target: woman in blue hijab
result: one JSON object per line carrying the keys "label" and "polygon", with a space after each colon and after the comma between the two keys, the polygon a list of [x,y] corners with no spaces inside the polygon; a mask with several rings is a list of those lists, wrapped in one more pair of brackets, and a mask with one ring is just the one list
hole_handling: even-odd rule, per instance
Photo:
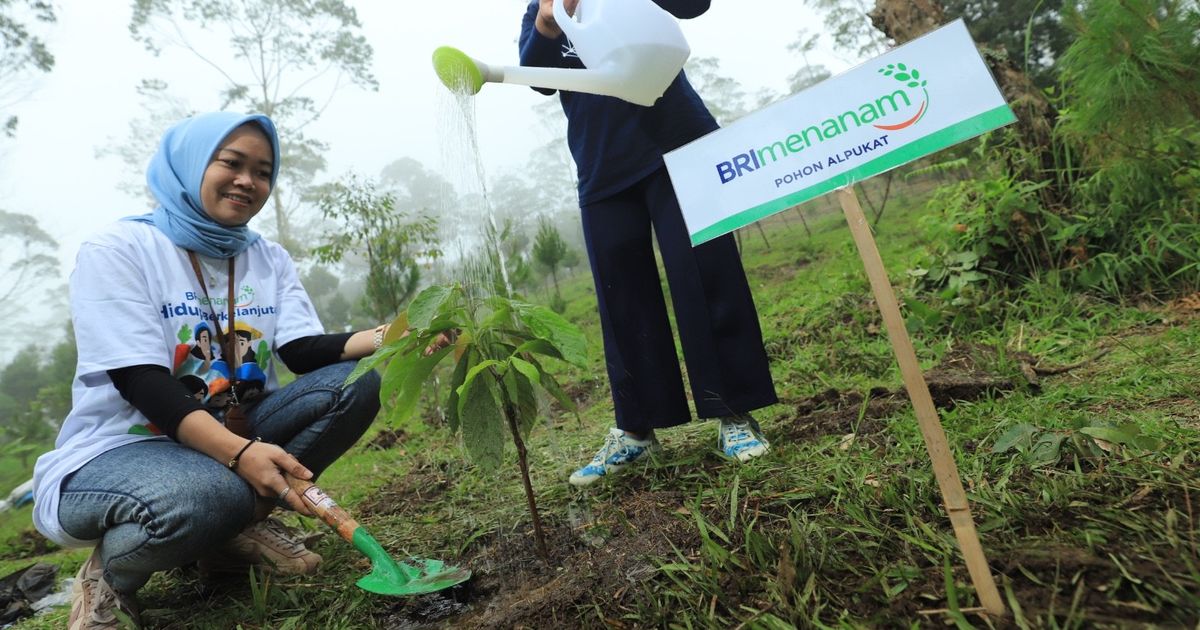
{"label": "woman in blue hijab", "polygon": [[[151,214],[115,222],[82,244],[71,279],[71,307],[79,354],[71,412],[65,419],[54,449],[37,460],[35,525],[60,545],[94,547],[75,582],[69,628],[118,628],[118,612],[137,620],[135,593],[153,573],[199,561],[200,569],[244,572],[249,564],[286,576],[315,572],[321,560],[270,514],[276,507],[309,514],[302,500],[291,492],[283,474],[314,480],[364,433],[379,409],[379,378],[372,372],[348,386],[343,384],[356,361],[380,347],[387,326],[351,333],[325,334],[286,250],[246,227],[269,199],[280,169],[279,139],[267,116],[217,112],[186,118],[167,131],[146,175],[158,206]],[[193,327],[210,330],[221,356],[212,362],[187,360]],[[250,331],[256,365],[241,366],[235,330]],[[299,378],[280,389],[274,362],[280,361]],[[253,387],[239,387],[238,375],[255,374]]]}

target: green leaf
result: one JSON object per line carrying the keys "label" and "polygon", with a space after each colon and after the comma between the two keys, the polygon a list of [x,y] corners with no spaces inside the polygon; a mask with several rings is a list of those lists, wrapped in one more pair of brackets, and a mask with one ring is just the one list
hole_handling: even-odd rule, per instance
{"label": "green leaf", "polygon": [[401,312],[391,323],[383,339],[383,344],[390,344],[400,340],[408,329],[408,317],[407,312]]}
{"label": "green leaf", "polygon": [[574,413],[576,410],[576,406],[574,402],[562,389],[555,378],[544,370],[539,367],[541,374],[541,386],[557,400],[564,409]]}
{"label": "green leaf", "polygon": [[483,377],[471,380],[464,384],[459,412],[464,445],[470,458],[483,470],[494,470],[500,466],[504,449],[504,424],[500,408],[497,382],[490,373],[485,373]]}
{"label": "green leaf", "polygon": [[400,354],[389,363],[383,373],[380,394],[380,399],[386,402],[391,401],[402,386],[408,373],[420,358],[417,353]]}
{"label": "green leaf", "polygon": [[518,370],[508,370],[503,377],[504,384],[505,408],[515,410],[518,429],[523,439],[528,436],[538,416],[538,402],[532,383]]}
{"label": "green leaf", "polygon": [[1133,442],[1133,446],[1146,451],[1154,451],[1159,449],[1161,445],[1160,441],[1154,438],[1147,436],[1137,436]]}
{"label": "green leaf", "polygon": [[354,370],[347,377],[344,384],[347,385],[352,384],[368,372],[374,369],[396,353],[396,347],[383,348],[371,355],[360,359]]}
{"label": "green leaf", "polygon": [[518,371],[526,377],[530,382],[540,384],[540,373],[534,365],[518,357],[514,356],[509,358],[509,363]]}
{"label": "green leaf", "polygon": [[924,325],[931,326],[936,326],[942,320],[942,314],[941,312],[918,300],[910,297],[905,297],[903,300],[905,305],[915,317],[919,318]]}
{"label": "green leaf", "polygon": [[1048,432],[1040,436],[1034,443],[1027,456],[1031,465],[1036,466],[1054,464],[1060,459],[1061,446],[1066,436],[1062,433]]}
{"label": "green leaf", "polygon": [[1123,445],[1133,445],[1136,439],[1136,435],[1124,430],[1105,427],[1084,427],[1079,429],[1079,432],[1090,437],[1112,443]]}
{"label": "green leaf", "polygon": [[951,258],[959,265],[961,270],[967,270],[975,267],[979,261],[979,255],[972,251],[955,253]]}
{"label": "green leaf", "polygon": [[536,336],[549,342],[562,354],[564,361],[583,367],[587,360],[586,340],[581,331],[562,317],[548,308],[524,303],[515,303],[516,311],[520,319]]}
{"label": "green leaf", "polygon": [[502,328],[507,325],[511,325],[512,321],[512,308],[509,303],[505,302],[497,305],[495,309],[481,323],[479,328],[483,329]]}
{"label": "green leaf", "polygon": [[[453,349],[448,347],[442,349],[427,357],[422,352],[414,353],[416,361],[407,362],[402,371],[398,371],[394,376],[399,382],[393,408],[390,416],[393,426],[399,425],[410,418],[415,411],[425,384],[436,365],[442,361]],[[391,365],[384,377],[386,387],[388,378],[392,374]],[[393,361],[393,366],[401,361]]]}
{"label": "green leaf", "polygon": [[415,297],[408,307],[408,323],[411,328],[420,331],[428,328],[443,306],[450,298],[455,290],[451,287],[440,285],[435,285],[427,288]]}
{"label": "green leaf", "polygon": [[1002,453],[1014,448],[1022,452],[1027,450],[1032,447],[1033,442],[1033,438],[1040,430],[1028,424],[1019,424],[1012,427],[997,439],[992,448],[992,453]]}
{"label": "green leaf", "polygon": [[500,361],[489,359],[479,363],[471,368],[467,373],[464,380],[463,385],[459,387],[459,396],[465,396],[465,390],[477,376],[482,371],[490,367],[503,365]]}
{"label": "green leaf", "polygon": [[542,339],[535,339],[523,343],[515,349],[514,354],[533,353],[551,357],[556,359],[563,360],[563,355],[549,342]]}
{"label": "green leaf", "polygon": [[896,80],[904,82],[910,81],[913,78],[907,73],[902,72],[896,74],[895,77]]}
{"label": "green leaf", "polygon": [[449,427],[452,433],[457,433],[460,427],[459,408],[459,389],[464,383],[468,371],[478,359],[478,352],[468,347],[456,365],[450,383],[450,389],[445,408]]}

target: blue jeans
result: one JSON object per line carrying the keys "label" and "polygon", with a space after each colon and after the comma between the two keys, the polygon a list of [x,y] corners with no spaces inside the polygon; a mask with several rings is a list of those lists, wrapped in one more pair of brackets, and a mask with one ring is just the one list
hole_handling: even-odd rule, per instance
{"label": "blue jeans", "polygon": [[[63,482],[58,519],[68,534],[82,540],[99,539],[105,580],[118,592],[133,594],[156,572],[188,564],[238,534],[252,521],[257,497],[251,486],[222,463],[175,441],[151,440],[131,444],[106,452],[82,467]],[[266,396],[246,414],[256,436],[284,447],[317,476],[347,450],[370,426],[379,409],[379,376],[372,371],[347,388],[341,385],[356,363],[351,360],[321,368]]]}

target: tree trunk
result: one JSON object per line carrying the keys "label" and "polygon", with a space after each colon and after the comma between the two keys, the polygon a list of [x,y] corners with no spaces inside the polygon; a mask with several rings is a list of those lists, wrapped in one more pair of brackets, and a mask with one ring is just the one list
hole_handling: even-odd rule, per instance
{"label": "tree trunk", "polygon": [[529,474],[526,448],[520,435],[520,431],[517,422],[517,413],[511,404],[505,404],[505,413],[518,455],[518,459],[527,500],[528,507],[534,528],[536,546],[539,554],[548,566],[550,563],[550,558],[546,547],[544,535]]}
{"label": "tree trunk", "polygon": [[755,224],[765,244],[767,251],[771,251],[771,247],[761,223],[756,221]]}
{"label": "tree trunk", "polygon": [[[991,48],[987,42],[982,42],[979,49],[1001,92],[1017,116],[1015,140],[1024,149],[1034,156],[1033,164],[1009,161],[1007,168],[1013,176],[1034,181],[1050,180],[1050,184],[1039,192],[1044,207],[1052,211],[1063,212],[1070,207],[1070,192],[1065,182],[1049,176],[1057,169],[1054,158],[1052,134],[1056,124],[1058,112],[1046,96],[1020,68],[1009,59],[1002,47]],[[906,43],[946,23],[945,11],[939,0],[876,0],[874,9],[868,14],[874,26],[898,45]]]}
{"label": "tree trunk", "polygon": [[889,198],[895,172],[894,170],[887,172],[885,183],[885,188],[881,202],[877,212],[874,215],[872,226],[877,228]]}
{"label": "tree trunk", "polygon": [[795,209],[800,218],[800,219],[809,239],[813,238],[812,237],[812,233],[810,228],[805,217],[802,209],[799,204]]}
{"label": "tree trunk", "polygon": [[274,204],[275,216],[276,222],[277,240],[288,252],[294,256],[298,253],[294,251],[294,248],[290,240],[290,231],[288,227],[288,217],[282,201],[282,195],[278,189],[271,191]]}

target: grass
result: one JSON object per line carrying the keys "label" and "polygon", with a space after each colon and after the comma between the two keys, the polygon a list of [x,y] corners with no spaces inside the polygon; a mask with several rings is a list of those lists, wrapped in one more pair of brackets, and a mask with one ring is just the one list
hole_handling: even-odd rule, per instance
{"label": "grass", "polygon": [[[863,272],[839,213],[819,202],[807,210],[811,239],[793,214],[774,217],[766,226],[770,249],[754,229],[743,233],[744,260],[755,294],[781,403],[758,414],[775,447],[769,456],[746,465],[728,465],[715,453],[715,427],[697,422],[661,434],[665,451],[656,463],[580,492],[564,482],[571,469],[591,456],[611,418],[590,281],[580,275],[563,286],[568,315],[593,341],[593,362],[586,370],[563,369],[568,391],[582,403],[578,417],[552,408],[545,426],[536,428],[529,446],[533,479],[555,556],[549,569],[535,560],[516,463],[486,476],[464,461],[463,451],[427,410],[425,424],[404,427],[390,448],[363,443],[327,472],[321,485],[396,555],[419,554],[466,564],[477,573],[473,586],[450,599],[395,600],[370,596],[351,585],[368,570],[364,559],[330,533],[316,547],[327,563],[313,579],[240,579],[211,587],[186,569],[156,576],[142,593],[151,627],[346,628],[438,626],[747,628],[910,627],[947,623],[963,627],[1001,626],[968,611],[978,603],[961,561],[911,408],[861,393],[901,387],[899,375]],[[919,359],[928,370],[951,356],[974,356],[976,370],[1019,381],[1006,391],[984,391],[940,411],[991,566],[1013,616],[1006,622],[1019,628],[1194,627],[1200,617],[1200,403],[1200,328],[1193,314],[1107,303],[1064,291],[1050,275],[995,299],[1003,317],[974,328],[913,335]],[[1155,443],[1153,448],[1117,447],[1099,453],[1064,446],[1055,460],[1039,464],[1018,451],[992,452],[998,437],[1021,423],[1070,439],[1086,427],[1132,425]],[[920,250],[922,197],[909,191],[892,201],[877,234],[883,257],[902,295],[904,272]],[[57,563],[70,575],[86,553],[61,551],[40,557],[13,557],[18,533],[28,530],[28,508],[0,516],[0,568],[6,572],[37,559]],[[1086,362],[1075,370],[1041,378],[1037,388],[1019,380],[1021,358],[1029,354],[1050,366]],[[19,629],[61,627],[66,610],[17,624]],[[1091,362],[1101,347],[1111,353]]]}

